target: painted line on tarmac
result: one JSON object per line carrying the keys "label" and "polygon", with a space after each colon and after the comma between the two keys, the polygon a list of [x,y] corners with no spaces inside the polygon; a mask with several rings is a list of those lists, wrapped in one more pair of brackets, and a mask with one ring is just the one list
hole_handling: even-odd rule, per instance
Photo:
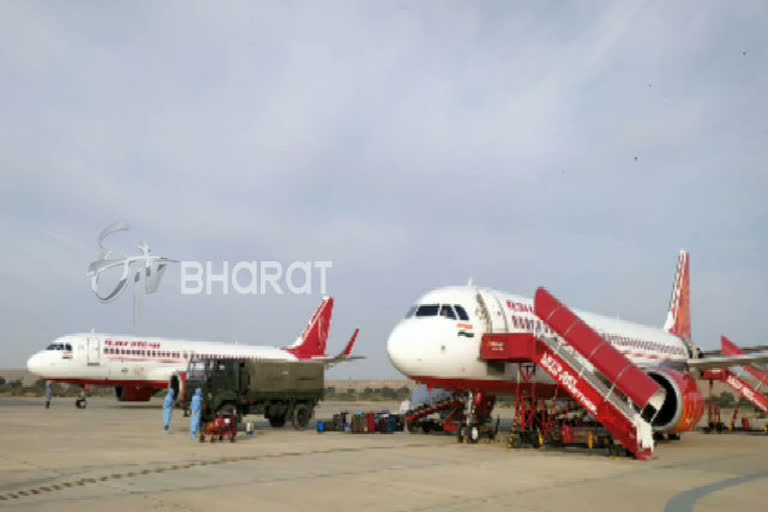
{"label": "painted line on tarmac", "polygon": [[[10,501],[85,485],[125,478],[131,478],[139,476],[144,476],[150,473],[160,473],[185,469],[189,469],[196,466],[204,466],[237,462],[258,460],[291,456],[326,454],[342,452],[358,452],[370,450],[380,450],[392,448],[389,446],[370,446],[368,447],[345,447],[315,450],[301,452],[297,451],[234,457],[231,456],[185,463],[180,463],[149,469],[144,469],[140,471],[129,471],[122,473],[114,473],[98,477],[81,478],[74,481],[66,481],[30,489],[24,489],[0,494],[0,501]],[[407,448],[430,447],[435,445],[424,443],[409,443],[401,446]]]}
{"label": "painted line on tarmac", "polygon": [[724,480],[711,484],[686,491],[675,496],[666,503],[665,512],[693,512],[695,504],[702,498],[710,494],[726,488],[743,484],[755,480],[763,478],[768,478],[768,472],[762,472],[749,475]]}

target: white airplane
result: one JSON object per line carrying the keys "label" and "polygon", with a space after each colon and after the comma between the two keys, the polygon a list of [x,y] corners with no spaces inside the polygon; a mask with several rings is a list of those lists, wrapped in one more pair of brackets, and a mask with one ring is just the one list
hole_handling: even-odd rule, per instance
{"label": "white airplane", "polygon": [[[476,395],[489,397],[492,410],[494,395],[514,395],[518,386],[518,364],[483,360],[480,356],[481,341],[485,333],[555,334],[534,313],[534,300],[521,296],[468,285],[435,289],[423,295],[394,328],[387,341],[387,350],[390,361],[405,376],[428,386],[475,396],[475,404],[480,403]],[[754,365],[768,361],[767,352],[731,357],[722,356],[701,358],[702,353],[691,341],[689,286],[689,257],[687,252],[681,251],[668,315],[663,329],[575,310],[576,314],[615,348],[654,379],[665,391],[664,402],[652,422],[655,431],[675,434],[695,428],[704,412],[704,401],[696,381],[697,374],[691,370],[720,367]],[[553,396],[558,386],[550,376],[539,371],[530,382],[538,396]]]}
{"label": "white airplane", "polygon": [[[92,385],[113,386],[118,401],[148,401],[157,390],[169,387],[174,388],[176,397],[182,396],[186,369],[191,357],[238,358],[296,361],[321,360],[328,366],[362,357],[350,355],[360,329],[356,330],[343,351],[334,357],[326,356],[325,351],[330,327],[334,298],[325,297],[304,331],[291,346],[281,348],[210,341],[201,341],[93,333],[72,334],[55,339],[43,350],[32,355],[27,362],[28,371],[51,381],[87,386]],[[82,395],[76,402],[77,407],[83,408],[88,404]]]}

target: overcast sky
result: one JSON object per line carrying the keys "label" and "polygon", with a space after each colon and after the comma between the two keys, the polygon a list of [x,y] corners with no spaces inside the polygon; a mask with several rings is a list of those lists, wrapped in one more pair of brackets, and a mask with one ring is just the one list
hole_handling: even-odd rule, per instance
{"label": "overcast sky", "polygon": [[130,291],[111,304],[98,304],[86,279],[87,265],[97,256],[97,233],[119,218],[131,224],[133,230],[110,237],[109,245],[135,255],[137,241],[145,240],[157,255],[186,260],[332,260],[327,289],[337,300],[328,352],[338,351],[356,326],[362,328],[357,350],[369,359],[334,369],[331,378],[396,377],[384,351],[387,334],[419,294],[438,286],[464,283],[471,275],[475,283],[529,296],[542,284],[573,306],[662,326],[679,248],[691,250],[694,341],[706,348],[716,347],[723,332],[740,344],[766,344],[763,322],[768,301],[768,98],[768,4],[762,1],[620,2],[60,2],[4,1],[0,7],[0,367],[21,367],[29,355],[60,334],[90,330],[284,345],[298,336],[321,298],[318,293],[308,296],[180,296],[178,266],[170,269],[157,294],[145,297],[142,319],[132,327]]}

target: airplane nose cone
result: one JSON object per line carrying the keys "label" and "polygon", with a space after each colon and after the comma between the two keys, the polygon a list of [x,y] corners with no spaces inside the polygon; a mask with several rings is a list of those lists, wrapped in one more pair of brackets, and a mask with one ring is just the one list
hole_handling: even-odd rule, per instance
{"label": "airplane nose cone", "polygon": [[41,359],[40,354],[35,354],[29,358],[26,364],[28,371],[33,374],[39,375],[42,367],[40,359]]}
{"label": "airplane nose cone", "polygon": [[420,356],[415,352],[418,345],[418,340],[414,338],[414,333],[409,322],[405,321],[400,323],[394,328],[389,337],[387,343],[387,353],[390,361],[397,370],[406,376],[412,376],[416,366],[420,360]]}

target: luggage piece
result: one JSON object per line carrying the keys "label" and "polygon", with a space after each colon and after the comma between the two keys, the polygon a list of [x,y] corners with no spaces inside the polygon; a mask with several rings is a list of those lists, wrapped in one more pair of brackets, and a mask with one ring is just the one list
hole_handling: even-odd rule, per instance
{"label": "luggage piece", "polygon": [[364,432],[364,416],[357,414],[352,416],[351,427],[352,433],[360,433]]}

